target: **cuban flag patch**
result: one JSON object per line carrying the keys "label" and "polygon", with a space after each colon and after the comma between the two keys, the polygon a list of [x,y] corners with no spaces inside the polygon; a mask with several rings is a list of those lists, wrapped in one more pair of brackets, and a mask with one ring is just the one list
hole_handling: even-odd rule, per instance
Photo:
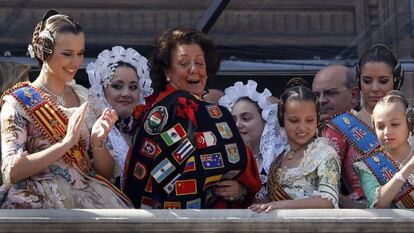
{"label": "cuban flag patch", "polygon": [[222,168],[224,167],[224,162],[223,164],[222,156],[220,152],[215,152],[217,153],[208,154],[204,154],[200,156],[200,157],[202,164],[202,165],[205,170],[209,170],[213,169]]}
{"label": "cuban flag patch", "polygon": [[175,166],[166,158],[163,160],[155,167],[153,169],[151,172],[151,174],[158,183],[160,183],[161,182],[175,170]]}
{"label": "cuban flag patch", "polygon": [[185,139],[177,148],[172,154],[175,160],[180,164],[192,153],[195,149],[191,142],[190,143],[189,139]]}

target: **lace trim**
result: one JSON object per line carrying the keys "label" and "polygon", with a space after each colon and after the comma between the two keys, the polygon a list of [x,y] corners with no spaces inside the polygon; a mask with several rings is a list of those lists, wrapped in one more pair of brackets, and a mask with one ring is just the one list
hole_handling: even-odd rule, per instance
{"label": "lace trim", "polygon": [[367,207],[369,208],[375,208],[376,203],[378,202],[379,196],[379,189],[383,186],[380,186],[376,188],[373,195],[373,199],[372,203]]}
{"label": "lace trim", "polygon": [[277,119],[277,104],[273,104],[269,99],[272,95],[270,91],[266,89],[261,93],[257,92],[257,83],[252,80],[248,80],[248,82],[245,86],[242,82],[237,82],[232,86],[225,89],[225,95],[219,100],[219,104],[227,108],[231,111],[234,105],[240,98],[247,97],[258,104],[258,105],[262,110],[262,117],[266,122],[264,129],[262,133],[259,148],[263,158],[263,162],[259,168],[259,172],[263,168],[268,173],[272,162],[275,157],[281,154],[287,145],[287,138],[285,130],[279,126]]}
{"label": "lace trim", "polygon": [[139,87],[140,85],[140,96],[137,104],[145,104],[145,99],[143,98],[150,96],[153,92],[151,85],[152,82],[149,75],[150,70],[147,63],[148,63],[147,59],[140,54],[135,50],[131,48],[124,49],[122,46],[116,46],[109,50],[105,50],[100,53],[96,61],[89,64],[86,69],[91,86],[90,89],[104,103],[105,107],[109,106],[104,95],[104,90],[109,84],[112,79],[115,68],[118,62],[124,62],[133,66],[137,72]]}
{"label": "lace trim", "polygon": [[307,175],[311,173],[316,170],[318,166],[328,159],[332,157],[340,164],[338,156],[334,148],[330,145],[331,141],[326,138],[316,138],[315,141],[310,144],[304,152],[304,157],[301,162],[299,166],[298,166],[302,172],[301,174],[298,174],[298,177]]}

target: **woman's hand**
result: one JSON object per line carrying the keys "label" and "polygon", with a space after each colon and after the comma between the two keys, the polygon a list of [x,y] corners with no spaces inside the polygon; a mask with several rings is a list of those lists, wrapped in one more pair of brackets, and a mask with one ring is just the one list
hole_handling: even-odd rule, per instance
{"label": "woman's hand", "polygon": [[67,144],[70,148],[74,146],[79,140],[81,132],[81,125],[83,124],[85,116],[86,109],[88,105],[88,103],[86,102],[76,109],[74,113],[70,116],[68,123],[67,131],[65,136],[62,141],[62,143]]}
{"label": "woman's hand", "polygon": [[244,194],[245,196],[245,187],[235,180],[224,180],[226,181],[221,181],[216,184],[216,188],[215,191],[216,195],[221,197],[225,200],[230,201],[234,201],[239,200]]}
{"label": "woman's hand", "polygon": [[107,136],[115,123],[118,119],[118,117],[115,111],[116,110],[111,110],[108,108],[106,108],[101,115],[94,124],[92,128],[91,135],[91,143],[94,145],[98,146],[102,146]]}
{"label": "woman's hand", "polygon": [[249,207],[248,208],[258,213],[263,212],[267,213],[275,209],[281,209],[280,203],[283,203],[279,201],[275,201],[275,202],[264,203],[260,204],[255,204]]}

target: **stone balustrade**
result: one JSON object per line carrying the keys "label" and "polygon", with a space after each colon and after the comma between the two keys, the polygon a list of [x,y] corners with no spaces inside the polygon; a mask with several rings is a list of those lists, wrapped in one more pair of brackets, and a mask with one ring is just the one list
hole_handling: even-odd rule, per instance
{"label": "stone balustrade", "polygon": [[248,210],[116,210],[112,209],[100,210],[88,210],[75,209],[71,210],[0,210],[0,232],[131,232],[412,232],[414,228],[414,211],[410,210],[327,210],[304,209],[296,210],[278,210],[268,214],[258,214]]}

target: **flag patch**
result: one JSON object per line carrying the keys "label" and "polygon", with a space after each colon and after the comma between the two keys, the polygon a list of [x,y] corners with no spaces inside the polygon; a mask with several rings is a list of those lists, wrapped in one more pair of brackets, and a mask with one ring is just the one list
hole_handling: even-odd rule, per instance
{"label": "flag patch", "polygon": [[213,185],[214,185],[219,182],[222,176],[220,173],[219,175],[217,175],[211,176],[206,178],[204,184],[204,190],[205,190],[209,187]]}
{"label": "flag patch", "polygon": [[182,175],[180,174],[179,174],[175,177],[163,188],[166,193],[169,194],[174,190],[176,180]]}
{"label": "flag patch", "polygon": [[197,145],[197,148],[201,149],[212,146],[215,146],[217,142],[217,138],[216,137],[213,133],[212,131],[207,131],[205,132],[195,132],[195,136]]}
{"label": "flag patch", "polygon": [[192,157],[190,157],[187,161],[185,166],[183,172],[184,173],[191,171],[195,171],[196,169],[195,159],[193,155]]}
{"label": "flag patch", "polygon": [[137,162],[135,166],[133,175],[138,179],[141,180],[147,175],[147,170],[144,164],[143,164],[139,162]]}
{"label": "flag patch", "polygon": [[172,154],[175,160],[180,164],[192,153],[195,149],[191,142],[190,143],[189,139],[185,139],[177,148]]}
{"label": "flag patch", "polygon": [[197,183],[195,179],[191,179],[187,180],[177,180],[175,184],[176,196],[188,195],[197,193]]}
{"label": "flag patch", "polygon": [[200,156],[203,168],[206,170],[221,168],[225,167],[224,166],[221,154],[220,152],[215,152],[217,153],[208,154],[204,154]]}
{"label": "flag patch", "polygon": [[201,209],[201,200],[202,199],[198,198],[187,202],[186,207],[187,205],[187,209]]}
{"label": "flag patch", "polygon": [[145,188],[144,191],[151,193],[152,191],[152,178],[149,178]]}
{"label": "flag patch", "polygon": [[221,123],[216,123],[216,126],[220,134],[223,139],[229,139],[233,137],[232,131],[231,130],[227,123],[228,122],[219,122]]}
{"label": "flag patch", "polygon": [[206,106],[208,112],[210,116],[211,117],[217,119],[221,118],[222,117],[222,113],[219,107],[220,106],[214,105],[210,105]]}
{"label": "flag patch", "polygon": [[152,135],[160,133],[164,127],[168,120],[168,112],[166,107],[162,106],[155,106],[150,112],[144,124],[144,128],[146,132]]}
{"label": "flag patch", "polygon": [[236,143],[231,143],[233,144],[229,144],[225,145],[225,147],[227,155],[229,162],[235,164],[240,161],[240,158],[237,145]]}
{"label": "flag patch", "polygon": [[160,134],[165,143],[169,146],[170,146],[179,141],[186,136],[186,132],[179,122],[175,126],[166,131]]}
{"label": "flag patch", "polygon": [[175,166],[166,158],[162,161],[155,167],[153,169],[151,172],[151,174],[158,183],[160,183],[161,182],[175,170]]}
{"label": "flag patch", "polygon": [[181,207],[181,203],[179,202],[164,202],[164,209],[180,209]]}
{"label": "flag patch", "polygon": [[161,151],[161,150],[157,143],[147,138],[144,138],[144,141],[140,149],[140,153],[146,156],[146,157],[153,158],[157,156]]}
{"label": "flag patch", "polygon": [[[141,203],[141,208],[150,209],[152,209],[153,203],[152,199],[148,197],[144,196],[142,196]],[[144,205],[146,206],[143,206]]]}

